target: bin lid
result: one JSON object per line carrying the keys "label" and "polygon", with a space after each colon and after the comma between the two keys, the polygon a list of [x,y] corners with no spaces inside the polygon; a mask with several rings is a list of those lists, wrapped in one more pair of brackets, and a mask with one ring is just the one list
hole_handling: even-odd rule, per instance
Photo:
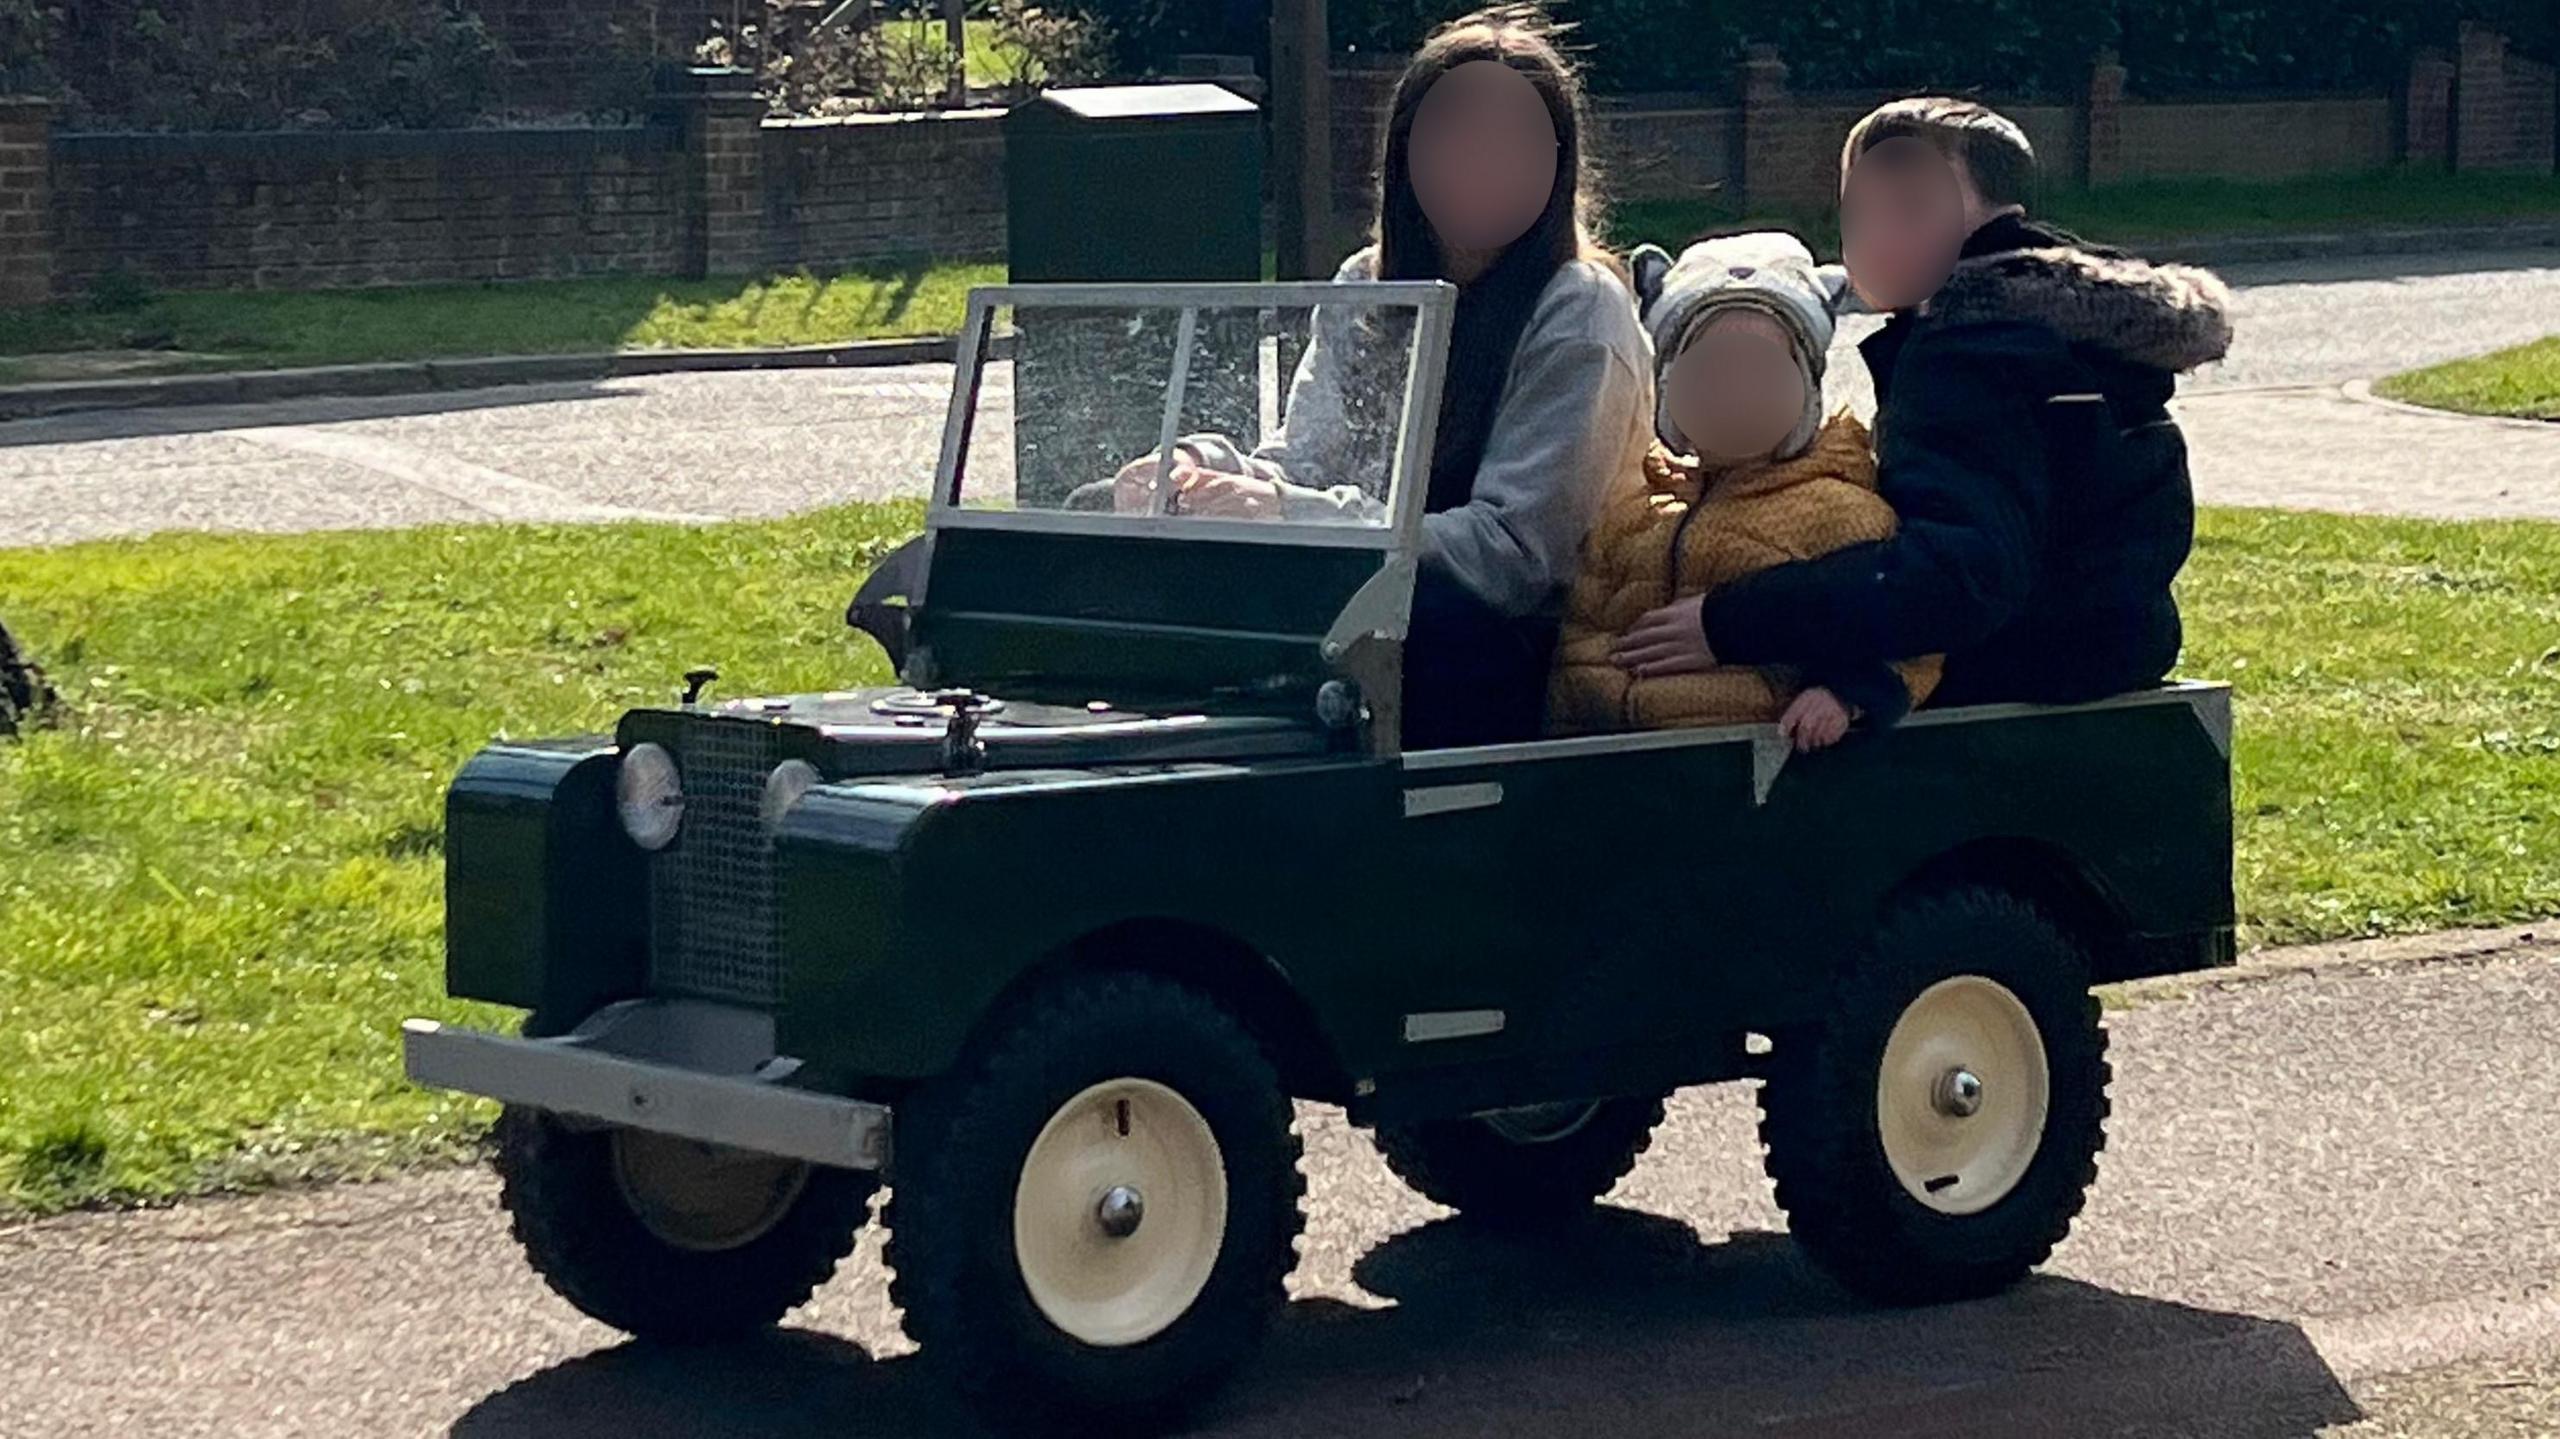
{"label": "bin lid", "polygon": [[1257,105],[1223,86],[1200,83],[1173,83],[1165,84],[1083,87],[1048,90],[1016,107],[1009,118],[1017,120],[1046,115],[1067,123],[1196,119],[1201,117],[1256,114]]}

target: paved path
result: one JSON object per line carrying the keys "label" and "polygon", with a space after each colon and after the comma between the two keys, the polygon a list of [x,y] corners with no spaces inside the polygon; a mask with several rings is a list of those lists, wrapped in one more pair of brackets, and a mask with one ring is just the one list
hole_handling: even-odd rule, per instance
{"label": "paved path", "polygon": [[[184,528],[292,530],[481,520],[780,514],[824,503],[919,493],[932,472],[948,382],[948,366],[677,375],[418,396],[100,413],[0,424],[0,547]],[[2241,289],[2239,345],[2231,360],[2193,381],[2181,411],[2194,434],[2198,488],[2206,500],[2450,514],[2560,514],[2560,426],[2529,433],[2453,421],[2427,422],[2339,399],[2339,384],[2560,331],[2560,255],[2544,252],[2250,267],[2229,272]],[[1844,398],[1858,388],[1859,367],[1838,366]]]}
{"label": "paved path", "polygon": [[[1684,1092],[1658,1144],[1591,1224],[1523,1244],[1481,1235],[1401,1189],[1357,1132],[1309,1110],[1310,1225],[1291,1305],[1264,1360],[1207,1421],[1210,1434],[1381,1438],[1574,1431],[1611,1435],[2306,1435],[2362,1417],[2389,1426],[2485,1395],[2525,1403],[2496,1385],[2560,1356],[2560,1067],[2551,1063],[2551,1016],[2560,1010],[2560,943],[2548,938],[2466,958],[2384,963],[2376,953],[2177,996],[2175,985],[2112,1017],[2118,1114],[2093,1205],[2047,1276],[1992,1302],[1898,1314],[1859,1308],[1813,1277],[1792,1254],[1757,1169],[1745,1089]],[[572,1314],[524,1270],[480,1173],[441,1174],[129,1215],[69,1216],[0,1233],[0,1435],[406,1435],[935,1434],[951,1424],[897,1329],[871,1231],[850,1265],[781,1338],[725,1353],[655,1356]],[[2356,1434],[2472,1431],[2370,1426]]]}

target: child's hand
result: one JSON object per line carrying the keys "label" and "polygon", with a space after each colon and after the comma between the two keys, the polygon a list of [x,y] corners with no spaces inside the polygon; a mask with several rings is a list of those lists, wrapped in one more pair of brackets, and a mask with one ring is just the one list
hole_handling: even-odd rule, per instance
{"label": "child's hand", "polygon": [[1851,713],[1833,692],[1823,686],[1803,690],[1784,712],[1779,722],[1780,733],[1801,753],[1834,745],[1845,735],[1851,721]]}
{"label": "child's hand", "polygon": [[1692,597],[1652,611],[1640,618],[1617,642],[1609,656],[1614,664],[1641,677],[1694,673],[1715,667],[1716,661],[1705,639],[1702,616],[1703,597]]}

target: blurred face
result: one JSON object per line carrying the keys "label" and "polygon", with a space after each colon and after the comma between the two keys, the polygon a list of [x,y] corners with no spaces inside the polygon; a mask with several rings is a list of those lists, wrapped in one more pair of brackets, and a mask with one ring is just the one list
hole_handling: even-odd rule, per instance
{"label": "blurred face", "polygon": [[1664,376],[1664,403],[1673,422],[1706,462],[1728,464],[1766,458],[1778,449],[1799,424],[1807,399],[1806,383],[1785,328],[1772,317],[1747,310],[1730,310],[1710,316],[1689,340]]}
{"label": "blurred face", "polygon": [[1920,138],[1902,137],[1883,142],[1859,156],[1844,179],[1841,207],[1843,259],[1853,285],[1870,306],[1883,311],[1915,306],[1936,292],[1953,270],[1966,237],[1988,214],[1959,167]]}
{"label": "blurred face", "polygon": [[1495,61],[1472,61],[1454,68],[1434,83],[1416,110],[1409,139],[1408,166],[1417,201],[1442,247],[1484,254],[1499,251],[1526,233],[1545,209],[1557,180],[1559,138],[1545,103],[1526,76]]}

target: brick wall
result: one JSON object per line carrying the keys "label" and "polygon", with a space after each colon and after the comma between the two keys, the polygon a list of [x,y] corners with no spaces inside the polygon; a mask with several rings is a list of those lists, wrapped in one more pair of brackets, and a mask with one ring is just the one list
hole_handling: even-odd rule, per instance
{"label": "brick wall", "polygon": [[[891,257],[998,255],[1005,243],[1002,123],[995,112],[771,123],[734,74],[698,73],[672,80],[660,125],[601,129],[194,136],[50,134],[46,107],[0,100],[0,300],[80,293],[99,274],[128,268],[167,288],[302,287],[588,275],[736,273],[803,266],[823,271]],[[2380,168],[2401,157],[2478,169],[2552,169],[2554,73],[2474,31],[2456,56],[2416,59],[2407,95],[2167,102],[2125,98],[2119,68],[2096,65],[2085,104],[2008,104],[2056,184],[2189,175],[2257,178]],[[1746,67],[1738,106],[1691,96],[1621,98],[1597,108],[1592,141],[1614,197],[1633,201],[1723,198],[1753,210],[1823,207],[1834,195],[1838,146],[1849,125],[1880,96],[1791,92],[1782,59],[1762,53]],[[1334,186],[1343,249],[1374,205],[1374,157],[1395,72],[1370,68],[1335,75]]]}
{"label": "brick wall", "polygon": [[2509,86],[2509,121],[2517,148],[2513,159],[2518,168],[2548,176],[2560,168],[2560,74],[2550,65],[2511,55],[2507,63]]}
{"label": "brick wall", "polygon": [[2400,128],[2392,97],[2378,95],[2308,99],[2265,99],[2183,103],[2129,103],[2122,108],[2119,179],[2211,177],[2262,181],[2326,173],[2367,172],[2389,167],[2398,155]]}
{"label": "brick wall", "polygon": [[770,123],[763,128],[762,213],[766,262],[772,268],[806,267],[821,270],[892,255],[972,256],[1001,254],[1006,244],[1006,221],[1001,114],[986,110],[941,117],[898,116]]}
{"label": "brick wall", "polygon": [[53,142],[54,290],[74,294],[103,272],[124,268],[173,288],[302,287],[667,272],[676,262],[678,212],[671,174],[673,135],[657,129],[195,136],[61,136]]}
{"label": "brick wall", "polygon": [[54,279],[49,207],[49,140],[52,106],[36,99],[0,97],[0,304],[25,304],[41,301],[49,296]]}
{"label": "brick wall", "polygon": [[1605,192],[1612,201],[1702,201],[1727,191],[1737,180],[1738,109],[1689,97],[1666,97],[1601,107],[1594,116],[1595,154],[1604,168]]}
{"label": "brick wall", "polygon": [[2555,166],[2554,73],[2552,67],[2512,54],[2504,36],[2467,21],[2462,26],[2455,59],[2452,136],[2457,169],[2552,174]]}

